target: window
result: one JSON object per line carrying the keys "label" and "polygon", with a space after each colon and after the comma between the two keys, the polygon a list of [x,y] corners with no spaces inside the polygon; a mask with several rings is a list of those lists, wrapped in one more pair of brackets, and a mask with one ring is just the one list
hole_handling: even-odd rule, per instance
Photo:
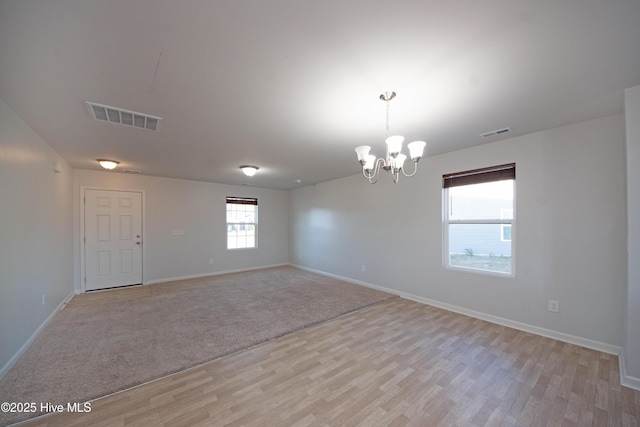
{"label": "window", "polygon": [[514,275],[514,260],[513,246],[515,234],[514,198],[515,188],[515,163],[498,166],[443,175],[444,225],[444,267],[505,275]]}
{"label": "window", "polygon": [[257,217],[258,203],[256,198],[230,197],[226,197],[226,204],[227,243],[227,249],[257,248]]}

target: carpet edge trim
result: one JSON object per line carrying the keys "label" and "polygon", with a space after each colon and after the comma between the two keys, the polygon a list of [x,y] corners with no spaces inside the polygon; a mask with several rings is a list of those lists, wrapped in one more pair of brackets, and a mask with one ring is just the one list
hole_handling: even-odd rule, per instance
{"label": "carpet edge trim", "polygon": [[[85,400],[92,403],[121,393],[130,391],[175,375],[184,373],[201,368],[205,365],[212,363],[221,359],[235,355],[252,349],[270,342],[299,332],[306,329],[313,328],[373,307],[391,299],[399,296],[391,293],[390,297],[368,304],[330,318],[303,326],[295,330],[289,331],[254,344],[248,347],[229,352],[218,356],[213,359],[199,363],[199,364],[166,374],[160,377],[151,379],[142,383],[138,384],[97,397]],[[56,414],[56,412],[49,412],[8,425],[7,427],[14,427],[41,419],[43,420],[48,417]]]}

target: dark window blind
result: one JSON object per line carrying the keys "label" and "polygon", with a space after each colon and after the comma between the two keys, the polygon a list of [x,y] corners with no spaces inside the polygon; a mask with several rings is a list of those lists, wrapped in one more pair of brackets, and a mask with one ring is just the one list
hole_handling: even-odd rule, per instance
{"label": "dark window blind", "polygon": [[504,180],[515,179],[516,175],[516,164],[513,163],[501,165],[453,173],[443,175],[443,188],[491,182]]}
{"label": "dark window blind", "polygon": [[227,198],[226,196],[226,203],[235,204],[257,205],[258,205],[258,203],[257,198],[250,198],[236,197],[232,197],[228,196]]}

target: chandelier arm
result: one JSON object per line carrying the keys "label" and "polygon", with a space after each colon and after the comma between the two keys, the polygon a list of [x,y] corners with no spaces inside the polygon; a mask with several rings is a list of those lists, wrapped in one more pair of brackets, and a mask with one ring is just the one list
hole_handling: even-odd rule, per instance
{"label": "chandelier arm", "polygon": [[414,176],[417,172],[418,168],[417,163],[419,162],[416,160],[413,161],[414,165],[414,170],[411,174],[407,174],[404,170],[404,166],[402,169],[402,172],[405,177],[410,177]]}
{"label": "chandelier arm", "polygon": [[366,179],[370,180],[374,178],[375,176],[375,174],[374,173],[368,174],[367,173],[363,166],[363,175]]}
{"label": "chandelier arm", "polygon": [[374,172],[373,176],[378,176],[380,172],[381,166],[383,169],[386,164],[385,160],[382,158],[377,158],[375,162]]}
{"label": "chandelier arm", "polygon": [[374,167],[369,174],[366,171],[363,164],[363,174],[365,178],[369,180],[370,183],[375,184],[377,181],[376,176],[379,174],[381,166],[385,166],[385,160],[382,158],[377,158],[375,162],[374,163]]}

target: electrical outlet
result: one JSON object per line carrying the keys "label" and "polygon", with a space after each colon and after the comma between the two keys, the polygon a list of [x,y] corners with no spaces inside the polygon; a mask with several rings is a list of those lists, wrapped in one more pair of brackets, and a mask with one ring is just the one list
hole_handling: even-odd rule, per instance
{"label": "electrical outlet", "polygon": [[215,264],[214,263],[214,258],[210,258],[209,263],[211,265]]}
{"label": "electrical outlet", "polygon": [[366,272],[366,267],[365,265],[361,265],[361,270],[362,272]]}
{"label": "electrical outlet", "polygon": [[549,300],[548,303],[548,311],[558,313],[559,311],[559,301],[555,300]]}
{"label": "electrical outlet", "polygon": [[45,305],[46,303],[46,294],[42,294],[42,305]]}

